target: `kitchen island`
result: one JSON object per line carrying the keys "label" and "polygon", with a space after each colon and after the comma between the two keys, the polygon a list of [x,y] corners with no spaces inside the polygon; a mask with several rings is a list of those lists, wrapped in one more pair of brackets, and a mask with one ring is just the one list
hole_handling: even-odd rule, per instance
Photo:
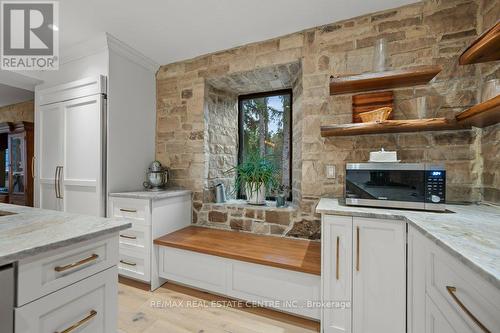
{"label": "kitchen island", "polygon": [[116,331],[117,301],[117,290],[118,236],[120,231],[130,227],[130,223],[123,219],[108,219],[12,205],[0,204],[0,270],[6,272],[3,277],[12,287],[2,287],[11,296],[2,299],[2,311],[14,311],[15,329],[12,323],[2,322],[2,328],[11,333],[64,332],[70,328],[79,328],[81,332],[103,333]]}
{"label": "kitchen island", "polygon": [[352,325],[356,328],[367,326],[381,332],[402,332],[406,326],[408,333],[433,332],[500,332],[500,224],[500,210],[497,206],[485,204],[446,205],[446,212],[437,212],[346,206],[342,200],[322,198],[315,211],[322,214],[322,272],[323,300],[340,298],[352,301],[352,309],[345,310],[327,309],[323,311],[322,327],[325,333],[334,332],[337,327],[344,327],[348,332]]}

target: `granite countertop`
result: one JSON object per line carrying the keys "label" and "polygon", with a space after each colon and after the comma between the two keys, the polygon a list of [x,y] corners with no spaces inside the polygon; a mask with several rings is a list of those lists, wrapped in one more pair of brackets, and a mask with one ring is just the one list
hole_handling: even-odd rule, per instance
{"label": "granite countertop", "polygon": [[137,191],[131,191],[110,193],[109,195],[110,197],[129,198],[139,199],[156,200],[180,196],[189,195],[193,192],[192,191],[180,188],[168,188],[164,191],[156,191],[158,192],[141,190]]}
{"label": "granite countertop", "polygon": [[132,225],[125,220],[116,218],[111,219],[67,213],[49,210],[5,204],[0,204],[0,209],[2,213],[8,212],[16,214],[0,216],[0,265],[11,263],[30,256],[69,245],[128,228]]}
{"label": "granite countertop", "polygon": [[350,206],[343,205],[338,199],[322,198],[315,210],[319,213],[374,218],[380,218],[406,221],[442,248],[488,280],[498,288],[500,288],[500,208],[492,205],[481,204],[461,205],[446,205],[448,212],[443,213],[435,212],[401,210]]}

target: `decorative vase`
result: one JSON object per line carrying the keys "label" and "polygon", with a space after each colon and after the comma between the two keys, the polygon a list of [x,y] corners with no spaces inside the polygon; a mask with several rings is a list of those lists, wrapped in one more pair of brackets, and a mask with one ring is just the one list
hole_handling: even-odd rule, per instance
{"label": "decorative vase", "polygon": [[377,72],[385,71],[387,68],[387,41],[385,38],[381,38],[375,41],[373,59],[373,70]]}
{"label": "decorative vase", "polygon": [[257,188],[255,184],[251,184],[253,185],[252,187],[247,184],[245,186],[245,193],[247,198],[247,202],[250,204],[255,205],[265,205],[266,203],[265,198],[266,200],[266,187],[263,183],[258,187]]}

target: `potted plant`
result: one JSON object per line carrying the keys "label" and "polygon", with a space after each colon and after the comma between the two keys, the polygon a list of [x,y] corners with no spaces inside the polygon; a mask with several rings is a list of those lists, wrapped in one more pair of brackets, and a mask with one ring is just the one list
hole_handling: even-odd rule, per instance
{"label": "potted plant", "polygon": [[249,204],[256,205],[265,205],[266,194],[267,190],[276,186],[277,182],[276,177],[278,171],[274,163],[264,157],[257,154],[252,154],[246,158],[243,162],[227,171],[229,173],[236,173],[235,186],[235,190],[237,194],[240,190],[244,190]]}

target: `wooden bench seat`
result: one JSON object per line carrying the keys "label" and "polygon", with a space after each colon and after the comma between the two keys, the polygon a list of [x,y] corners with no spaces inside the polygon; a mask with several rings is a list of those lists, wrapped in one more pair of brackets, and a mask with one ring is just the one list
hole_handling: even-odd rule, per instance
{"label": "wooden bench seat", "polygon": [[321,275],[321,243],[306,240],[292,239],[246,233],[193,226],[190,226],[156,239],[154,243],[158,245],[182,249],[237,260],[285,269],[317,275]]}

